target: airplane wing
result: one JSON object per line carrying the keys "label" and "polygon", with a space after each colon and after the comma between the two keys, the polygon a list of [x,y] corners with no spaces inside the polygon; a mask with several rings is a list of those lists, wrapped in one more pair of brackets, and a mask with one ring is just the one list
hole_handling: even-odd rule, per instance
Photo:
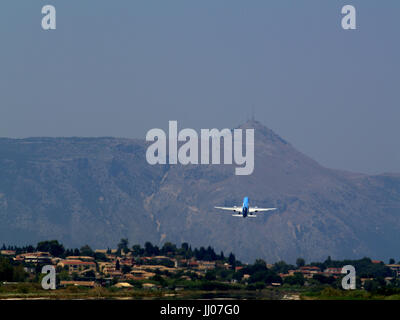
{"label": "airplane wing", "polygon": [[224,210],[236,212],[240,212],[243,210],[239,207],[235,207],[237,206],[233,207],[215,207],[213,208]]}
{"label": "airplane wing", "polygon": [[249,213],[262,212],[275,210],[278,208],[262,208],[254,207],[250,207],[249,209]]}

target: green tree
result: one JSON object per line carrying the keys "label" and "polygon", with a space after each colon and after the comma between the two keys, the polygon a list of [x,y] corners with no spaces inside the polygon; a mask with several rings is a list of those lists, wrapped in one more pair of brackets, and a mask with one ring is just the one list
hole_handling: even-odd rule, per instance
{"label": "green tree", "polygon": [[13,266],[11,262],[8,258],[4,258],[0,257],[0,281],[22,282],[26,279],[27,275],[22,264],[14,265]]}
{"label": "green tree", "polygon": [[132,248],[132,252],[133,256],[142,256],[144,253],[143,247],[142,249],[141,246],[137,244],[138,245],[133,245]]}
{"label": "green tree", "polygon": [[288,273],[289,270],[294,269],[294,267],[293,265],[289,265],[284,261],[278,261],[273,265],[272,270],[278,273]]}
{"label": "green tree", "polygon": [[157,274],[150,279],[157,282],[163,287],[165,287],[167,284],[167,282],[161,275]]}
{"label": "green tree", "polygon": [[231,251],[230,255],[229,253],[228,262],[231,266],[233,270],[236,268],[236,260],[235,256]]}
{"label": "green tree", "polygon": [[364,282],[364,289],[369,292],[376,292],[380,287],[380,285],[378,281],[376,280],[368,280]]}
{"label": "green tree", "polygon": [[213,270],[208,270],[205,275],[205,279],[209,281],[217,280],[216,279],[216,272]]}
{"label": "green tree", "polygon": [[296,273],[292,276],[289,276],[283,279],[285,284],[294,285],[298,285],[303,286],[305,282],[304,276],[300,273]]}
{"label": "green tree", "polygon": [[38,251],[45,252],[49,252],[52,256],[59,257],[63,256],[65,250],[63,245],[61,244],[56,240],[52,240],[48,241],[43,241],[38,243],[36,249]]}
{"label": "green tree", "polygon": [[10,262],[7,258],[1,258],[0,256],[0,280],[3,281],[13,281],[13,268]]}
{"label": "green tree", "polygon": [[181,244],[181,249],[185,252],[187,252],[189,249],[189,244],[185,242]]}
{"label": "green tree", "polygon": [[150,256],[154,255],[156,250],[155,249],[151,242],[146,242],[145,244],[144,253],[146,256]]}
{"label": "green tree", "polygon": [[321,274],[314,274],[312,278],[322,284],[333,284],[335,282],[335,278],[332,276],[330,276],[328,277]]}
{"label": "green tree", "polygon": [[94,256],[94,252],[89,245],[85,245],[81,247],[80,251],[80,255],[85,256],[95,257]]}
{"label": "green tree", "polygon": [[220,258],[218,258],[222,261],[226,260],[225,259],[225,257],[223,251],[221,251],[220,254]]}
{"label": "green tree", "polygon": [[122,252],[123,251],[124,253],[128,253],[129,251],[129,247],[128,249],[129,242],[127,238],[122,238],[118,244],[117,249],[118,247],[117,252],[119,256]]}
{"label": "green tree", "polygon": [[176,245],[175,245],[170,242],[166,242],[163,246],[161,250],[161,253],[167,255],[165,254],[172,253],[170,254],[175,254],[177,250]]}
{"label": "green tree", "polygon": [[26,279],[27,275],[22,264],[20,264],[18,265],[13,267],[13,281],[16,282],[22,282]]}
{"label": "green tree", "polygon": [[130,271],[133,269],[131,267],[127,265],[123,265],[121,269],[121,270],[123,274],[127,274],[131,272]]}
{"label": "green tree", "polygon": [[95,252],[94,255],[95,260],[97,261],[101,261],[103,262],[108,261],[108,260],[105,254],[101,252]]}
{"label": "green tree", "polygon": [[296,260],[296,264],[298,268],[303,267],[305,264],[305,260],[303,258],[299,258]]}
{"label": "green tree", "polygon": [[94,271],[92,270],[88,270],[83,273],[84,275],[84,277],[89,278],[95,278],[96,276]]}
{"label": "green tree", "polygon": [[71,280],[71,276],[70,276],[68,271],[66,270],[61,270],[61,271],[57,273],[57,277],[60,281],[63,280],[63,281],[66,280]]}

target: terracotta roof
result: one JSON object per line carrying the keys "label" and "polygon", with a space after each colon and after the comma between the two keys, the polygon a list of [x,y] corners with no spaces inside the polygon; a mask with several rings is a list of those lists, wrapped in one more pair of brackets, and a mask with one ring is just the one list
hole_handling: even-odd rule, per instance
{"label": "terracotta roof", "polygon": [[65,265],[95,265],[95,263],[93,262],[89,262],[77,260],[64,260],[60,262]]}
{"label": "terracotta roof", "polygon": [[325,273],[341,274],[341,272],[342,268],[335,268],[331,267],[324,270]]}
{"label": "terracotta roof", "polygon": [[6,255],[14,255],[16,252],[17,251],[11,250],[1,250],[1,254]]}
{"label": "terracotta roof", "polygon": [[302,270],[315,270],[319,271],[321,269],[316,266],[304,266],[299,268]]}

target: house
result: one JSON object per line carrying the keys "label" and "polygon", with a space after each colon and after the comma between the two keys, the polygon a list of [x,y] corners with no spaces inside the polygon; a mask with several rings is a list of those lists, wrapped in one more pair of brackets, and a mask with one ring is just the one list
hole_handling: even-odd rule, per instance
{"label": "house", "polygon": [[115,263],[107,262],[98,262],[99,270],[99,271],[104,273],[107,274],[111,269],[111,271],[115,271]]}
{"label": "house", "polygon": [[187,263],[187,267],[190,268],[197,269],[199,267],[199,263],[196,261],[190,261]]}
{"label": "house", "polygon": [[29,264],[27,263],[38,264],[52,264],[52,256],[47,252],[35,252],[31,253],[25,253],[17,255],[14,259],[15,261],[19,261]]}
{"label": "house", "polygon": [[143,288],[148,289],[155,289],[160,288],[160,286],[152,283],[143,283],[142,286]]}
{"label": "house", "polygon": [[104,262],[99,262],[99,270],[106,275],[111,276],[115,276],[117,277],[122,276],[122,272],[120,270],[116,270],[116,267],[114,263]]}
{"label": "house", "polygon": [[95,253],[99,253],[106,254],[108,250],[106,249],[97,249],[96,248]]}
{"label": "house", "polygon": [[10,256],[14,256],[16,253],[16,251],[12,250],[1,250],[0,253],[2,255]]}
{"label": "house", "polygon": [[133,274],[127,273],[129,274],[124,274],[119,278],[122,280],[138,280]]}
{"label": "house", "polygon": [[329,276],[332,275],[341,275],[342,268],[335,268],[331,267],[324,270],[325,275]]}
{"label": "house", "polygon": [[142,266],[138,266],[137,269],[144,270],[149,270],[153,271],[157,270],[165,272],[166,271],[170,272],[171,273],[175,273],[177,270],[175,268],[171,268],[161,265],[140,265]]}
{"label": "house", "polygon": [[153,259],[158,260],[163,260],[168,259],[166,260],[171,260],[169,257],[165,256],[156,256],[152,257]]}
{"label": "house", "polygon": [[125,265],[126,266],[132,267],[134,264],[134,259],[130,259],[125,258],[121,259],[119,261],[121,267]]}
{"label": "house", "polygon": [[54,265],[58,265],[57,264],[64,259],[58,257],[54,257],[51,259],[51,263]]}
{"label": "house", "polygon": [[386,285],[390,285],[393,280],[393,277],[385,277],[384,279],[386,283]]}
{"label": "house", "polygon": [[389,264],[385,266],[389,267],[392,271],[394,271],[396,275],[396,277],[400,277],[400,264]]}
{"label": "house", "polygon": [[109,270],[108,275],[112,277],[120,277],[122,276],[122,272],[119,270]]}
{"label": "house", "polygon": [[96,271],[96,264],[92,261],[71,260],[63,260],[58,263],[58,266],[61,266],[62,268],[67,267],[70,274],[74,272],[80,272],[90,270]]}
{"label": "house", "polygon": [[272,287],[276,287],[281,286],[281,283],[271,283],[271,284]]}
{"label": "house", "polygon": [[198,261],[198,270],[204,271],[211,270],[215,269],[215,262],[213,261]]}
{"label": "house", "polygon": [[130,288],[134,287],[130,284],[126,282],[120,282],[116,284],[115,283],[114,287],[121,288]]}
{"label": "house", "polygon": [[143,270],[133,270],[135,271],[131,271],[132,279],[135,280],[143,280],[148,279],[156,275],[154,274],[156,273],[148,272],[147,272]]}
{"label": "house", "polygon": [[130,275],[132,275],[133,279],[136,280],[141,280],[148,279],[154,276],[155,276],[155,274],[154,272],[150,272],[144,269],[150,266],[141,266],[139,267],[135,267],[131,270]]}
{"label": "house", "polygon": [[225,263],[217,262],[216,265],[216,267],[227,270],[231,269],[231,265],[227,263]]}
{"label": "house", "polygon": [[302,273],[305,278],[312,278],[314,274],[316,274],[320,273],[320,268],[319,268],[315,266],[302,266],[304,267],[300,267],[300,273]]}
{"label": "house", "polygon": [[320,268],[316,266],[302,266],[304,267],[300,267],[300,271],[303,272],[316,273],[320,272]]}
{"label": "house", "polygon": [[284,274],[286,273],[280,273],[278,274],[282,279],[290,276],[292,275],[288,273]]}
{"label": "house", "polygon": [[86,256],[69,256],[65,258],[67,259],[65,260],[74,260],[89,261],[93,261],[95,260],[94,257]]}

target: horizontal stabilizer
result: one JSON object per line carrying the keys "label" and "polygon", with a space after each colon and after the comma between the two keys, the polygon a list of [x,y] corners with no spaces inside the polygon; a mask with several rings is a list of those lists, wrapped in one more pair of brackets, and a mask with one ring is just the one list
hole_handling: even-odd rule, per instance
{"label": "horizontal stabilizer", "polygon": [[275,210],[278,208],[262,208],[254,207],[250,207],[249,209],[249,213],[262,212]]}
{"label": "horizontal stabilizer", "polygon": [[243,215],[241,214],[232,214],[232,216],[237,217],[243,217]]}
{"label": "horizontal stabilizer", "polygon": [[224,210],[236,212],[240,212],[242,209],[240,207],[236,207],[236,206],[234,207],[215,207],[213,208]]}

